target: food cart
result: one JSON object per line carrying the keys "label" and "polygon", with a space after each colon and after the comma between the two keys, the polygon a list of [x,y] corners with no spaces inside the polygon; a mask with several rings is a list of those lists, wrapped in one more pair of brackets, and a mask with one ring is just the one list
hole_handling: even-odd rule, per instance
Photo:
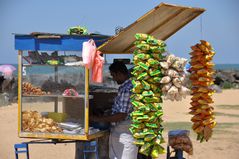
{"label": "food cart", "polygon": [[[18,132],[20,137],[34,138],[57,139],[84,140],[88,140],[102,135],[102,132],[90,133],[89,130],[89,98],[92,98],[89,95],[89,70],[81,65],[68,66],[64,64],[78,61],[80,55],[79,53],[82,49],[82,43],[93,38],[98,46],[107,40],[108,36],[100,35],[89,35],[85,36],[69,35],[59,35],[54,34],[48,35],[44,34],[44,35],[35,33],[31,35],[15,35],[15,47],[18,51],[18,87],[19,91],[18,92],[19,113],[18,126]],[[81,126],[81,132],[77,134],[72,133],[64,133],[64,131],[56,131],[59,127],[54,124],[63,122],[65,117],[72,117],[72,115],[67,112],[71,106],[66,104],[69,99],[78,101],[80,112],[78,122]],[[74,96],[64,95],[64,91],[68,88],[75,88],[75,91],[80,93]],[[49,53],[45,52],[41,54],[37,53],[41,50],[48,51],[61,51],[62,55],[58,52]],[[75,55],[65,54],[65,51],[79,51]],[[57,64],[47,63],[48,60],[57,59],[58,63]],[[71,126],[80,128],[76,125],[63,125],[63,127]],[[48,129],[53,126],[52,130]],[[77,82],[72,80],[79,80]],[[36,122],[33,120],[39,120]]]}
{"label": "food cart", "polygon": [[[30,138],[56,139],[73,140],[90,140],[104,135],[104,131],[90,131],[89,124],[89,107],[95,108],[95,105],[89,105],[89,100],[96,98],[90,95],[89,90],[89,70],[82,65],[76,66],[67,66],[65,59],[76,56],[73,62],[81,62],[81,54],[76,54],[72,51],[77,51],[81,52],[82,48],[82,43],[91,39],[95,41],[98,48],[103,54],[131,54],[134,49],[134,35],[137,33],[144,33],[149,34],[158,39],[165,40],[167,39],[206,10],[203,9],[173,5],[162,3],[141,17],[136,21],[124,29],[116,35],[111,37],[103,35],[72,35],[35,33],[30,35],[15,35],[15,49],[18,50],[18,100],[18,133],[19,137]],[[75,125],[68,125],[63,123],[63,128],[59,129],[57,125],[63,122],[64,115],[71,117],[80,117],[76,120],[81,126],[76,134],[61,130],[65,127]],[[54,91],[48,90],[42,88],[44,82],[40,82],[40,77],[44,75],[47,76],[43,78],[46,84],[51,80],[51,88],[62,87],[58,84],[62,83],[74,88],[78,94],[73,96],[64,95],[64,90],[68,87],[61,88]],[[59,60],[59,63],[48,63],[42,58],[44,54],[36,55],[37,51],[47,51],[51,51],[51,57]],[[35,125],[30,125],[33,120],[39,120],[40,123],[47,123],[36,128]],[[44,71],[41,75],[33,76],[37,69]],[[48,74],[43,67],[52,67],[52,71]],[[105,98],[97,98],[99,102],[104,103]],[[73,68],[73,69],[60,72],[65,68]],[[24,117],[31,118],[30,121],[25,121]],[[68,54],[66,52],[74,53],[74,55]],[[54,130],[47,128],[54,127]],[[28,61],[26,64],[22,61]],[[71,80],[76,76],[79,77]],[[50,54],[46,52],[45,55]],[[98,94],[104,94],[104,92]]]}

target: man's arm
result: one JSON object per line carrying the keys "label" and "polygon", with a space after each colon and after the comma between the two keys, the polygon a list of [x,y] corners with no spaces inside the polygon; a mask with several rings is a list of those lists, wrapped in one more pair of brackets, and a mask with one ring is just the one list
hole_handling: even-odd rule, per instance
{"label": "man's arm", "polygon": [[92,121],[99,122],[118,122],[123,120],[127,117],[127,113],[117,113],[112,115],[99,117],[93,116]]}

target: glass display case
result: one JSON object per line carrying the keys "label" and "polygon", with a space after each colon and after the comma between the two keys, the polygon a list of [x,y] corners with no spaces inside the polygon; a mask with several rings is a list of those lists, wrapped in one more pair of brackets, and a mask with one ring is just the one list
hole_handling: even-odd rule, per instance
{"label": "glass display case", "polygon": [[88,140],[102,136],[104,132],[89,126],[89,99],[93,99],[93,95],[89,95],[89,70],[83,66],[81,55],[82,43],[91,39],[95,39],[96,45],[100,45],[109,37],[101,35],[75,36],[71,35],[57,35],[57,37],[48,35],[43,38],[30,35],[15,35],[15,49],[18,50],[18,131],[19,137],[33,138],[56,139],[81,140]]}

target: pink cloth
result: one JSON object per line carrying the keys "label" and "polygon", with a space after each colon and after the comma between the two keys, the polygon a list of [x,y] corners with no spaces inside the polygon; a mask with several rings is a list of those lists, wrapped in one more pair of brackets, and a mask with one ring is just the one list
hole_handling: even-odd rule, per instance
{"label": "pink cloth", "polygon": [[102,83],[103,81],[103,69],[104,59],[101,55],[100,57],[101,52],[97,50],[95,43],[93,39],[91,39],[88,41],[83,43],[82,54],[83,62],[86,68],[91,69],[92,69],[92,71],[91,78],[92,82],[98,83]]}
{"label": "pink cloth", "polygon": [[96,47],[95,43],[93,39],[88,40],[90,41],[84,42],[83,43],[82,54],[83,62],[86,68],[90,69],[91,68],[92,68],[94,61],[96,51]]}
{"label": "pink cloth", "polygon": [[91,78],[92,78],[92,82],[98,83],[102,83],[103,81],[103,69],[104,59],[101,55],[100,56],[101,52],[97,50],[95,56],[93,65],[92,69],[92,73]]}

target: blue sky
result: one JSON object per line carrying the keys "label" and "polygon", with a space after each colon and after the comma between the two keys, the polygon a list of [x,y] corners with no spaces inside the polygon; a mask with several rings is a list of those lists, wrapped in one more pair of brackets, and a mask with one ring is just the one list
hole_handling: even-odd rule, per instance
{"label": "blue sky", "polygon": [[43,32],[66,33],[68,27],[72,26],[81,25],[86,26],[90,32],[99,32],[103,34],[113,35],[116,26],[120,26],[125,27],[132,23],[138,18],[162,2],[181,5],[204,8],[207,10],[201,15],[203,16],[198,17],[175,34],[166,41],[169,51],[181,57],[189,58],[190,46],[196,44],[201,38],[211,42],[217,53],[214,59],[215,63],[226,64],[224,63],[234,64],[238,64],[239,54],[237,46],[239,45],[239,19],[239,0],[167,0],[163,1],[155,0],[120,0],[116,1],[112,0],[30,0],[0,0],[0,20],[1,24],[0,29],[0,63],[17,63],[17,52],[14,48],[14,37],[11,33],[22,33],[27,34],[36,31]]}

